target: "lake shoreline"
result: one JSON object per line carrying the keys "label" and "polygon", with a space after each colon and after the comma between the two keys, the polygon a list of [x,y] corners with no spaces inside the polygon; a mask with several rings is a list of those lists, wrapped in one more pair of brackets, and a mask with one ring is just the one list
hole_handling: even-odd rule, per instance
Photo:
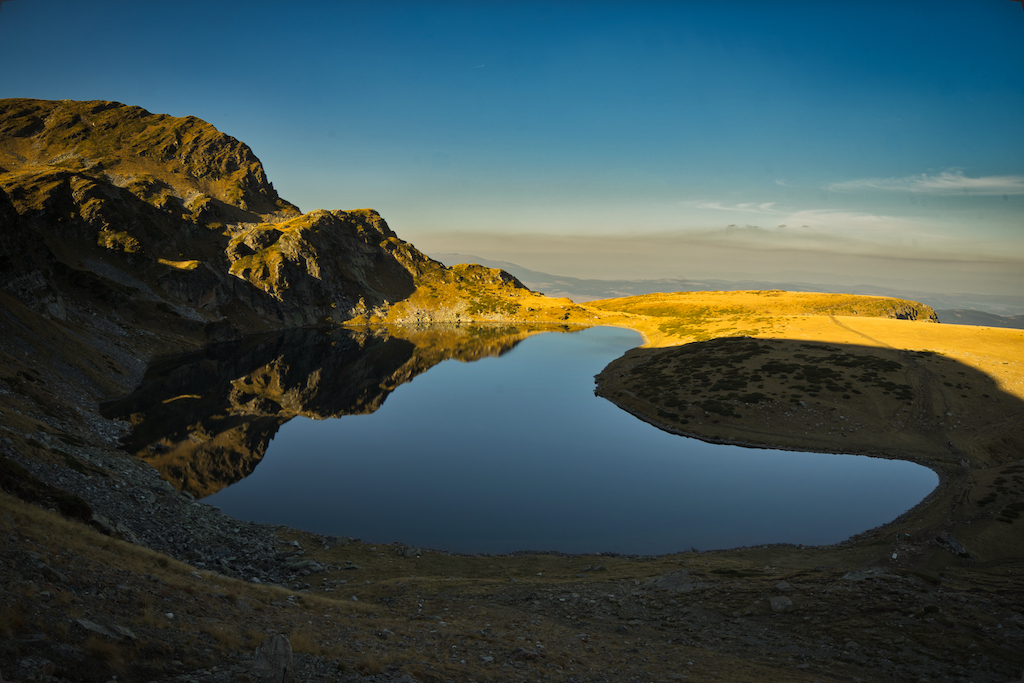
{"label": "lake shoreline", "polygon": [[[961,520],[963,483],[953,465],[930,505],[922,503],[902,527],[910,536],[893,541],[892,524],[830,546],[764,545],[651,556],[528,554],[466,556],[386,544],[351,543],[333,546],[325,537],[279,526],[239,522],[174,490],[153,491],[152,470],[115,446],[124,425],[104,419],[85,403],[88,444],[60,439],[25,419],[32,402],[5,393],[3,414],[13,446],[34,454],[16,457],[42,481],[80,495],[110,522],[107,535],[1,493],[8,531],[36,555],[31,557],[19,546],[7,546],[16,565],[0,564],[5,601],[39,632],[59,633],[58,613],[44,600],[25,598],[32,582],[89,614],[89,622],[129,627],[140,640],[166,643],[172,654],[149,654],[131,641],[112,641],[120,652],[161,667],[144,680],[162,680],[184,675],[213,683],[212,665],[239,675],[248,670],[253,639],[274,630],[292,636],[297,671],[309,680],[333,680],[334,662],[343,662],[353,682],[377,670],[376,680],[458,680],[502,674],[490,667],[507,663],[507,677],[596,681],[613,668],[622,676],[654,677],[680,671],[741,681],[818,679],[917,680],[938,668],[968,667],[988,673],[975,680],[1008,680],[1017,667],[1013,630],[995,630],[996,623],[1013,624],[1011,594],[1022,578],[993,562],[985,544],[959,534],[974,517]],[[52,641],[18,643],[0,636],[0,661],[10,661],[11,648],[67,666]],[[135,606],[164,591],[162,608],[176,619],[143,617]],[[465,663],[431,656],[438,639],[447,647],[466,642]],[[936,540],[945,530],[977,558],[963,557]],[[199,633],[174,627],[178,618],[220,625]],[[88,590],[108,585],[129,599],[122,605]],[[231,554],[196,557],[204,546],[219,546]],[[313,615],[317,619],[315,648],[307,645]],[[806,624],[828,626],[825,637],[807,631]],[[987,656],[982,669],[969,656],[978,650]],[[89,665],[109,678],[110,670],[101,663]],[[66,585],[48,567],[75,579]],[[532,648],[518,637],[544,643],[543,649]],[[215,659],[199,654],[199,647],[213,648]],[[998,605],[990,601],[993,589],[1003,596]],[[23,674],[4,665],[9,679]],[[326,645],[359,641],[362,647]],[[393,638],[402,638],[404,649],[394,649]],[[70,470],[65,455],[82,465]],[[67,380],[50,374],[54,386]],[[955,598],[956,611],[942,607]],[[123,669],[119,680],[135,680]],[[1020,524],[1003,528],[1013,535]],[[67,429],[57,422],[47,430]]]}

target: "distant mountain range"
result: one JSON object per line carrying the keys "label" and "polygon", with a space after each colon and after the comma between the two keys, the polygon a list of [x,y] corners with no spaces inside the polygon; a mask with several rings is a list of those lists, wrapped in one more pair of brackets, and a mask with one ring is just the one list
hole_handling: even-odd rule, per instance
{"label": "distant mountain range", "polygon": [[1024,296],[957,293],[941,293],[907,291],[872,285],[858,285],[849,287],[803,282],[772,282],[760,280],[746,280],[732,281],[713,279],[687,280],[678,279],[622,280],[583,279],[557,275],[531,270],[510,262],[500,261],[467,254],[451,253],[437,253],[430,256],[448,266],[463,263],[474,263],[492,268],[499,268],[514,276],[531,289],[555,297],[568,297],[578,304],[601,299],[681,291],[726,291],[778,289],[801,292],[833,292],[906,298],[926,304],[935,309],[940,321],[947,323],[1024,329],[1024,315],[1017,313],[1024,310]]}
{"label": "distant mountain range", "polygon": [[935,310],[940,320],[947,323],[970,325],[1024,329],[1024,315],[1004,316],[997,315],[978,310],[964,309]]}

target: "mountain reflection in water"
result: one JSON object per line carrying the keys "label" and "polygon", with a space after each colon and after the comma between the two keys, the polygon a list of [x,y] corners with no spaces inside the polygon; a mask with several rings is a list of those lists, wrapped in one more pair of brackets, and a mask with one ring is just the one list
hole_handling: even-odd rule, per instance
{"label": "mountain reflection in water", "polygon": [[425,327],[390,326],[386,329],[298,329],[208,347],[195,353],[164,358],[152,363],[136,392],[103,407],[106,417],[128,420],[134,428],[121,446],[157,469],[166,480],[201,499],[250,475],[262,459],[271,440],[283,424],[297,416],[322,419],[375,412],[393,390],[442,361],[452,359],[469,362],[506,353],[525,338],[537,333],[578,331],[581,327],[513,325],[435,326]]}

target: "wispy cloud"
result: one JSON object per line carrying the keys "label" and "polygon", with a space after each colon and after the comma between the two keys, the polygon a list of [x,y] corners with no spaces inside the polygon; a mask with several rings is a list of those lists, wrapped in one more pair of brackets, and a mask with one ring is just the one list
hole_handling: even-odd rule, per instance
{"label": "wispy cloud", "polygon": [[1024,176],[1001,176],[967,177],[960,171],[949,171],[934,175],[923,174],[896,178],[871,178],[848,181],[831,184],[826,188],[833,191],[846,192],[868,190],[909,191],[945,195],[997,195],[1024,194]]}
{"label": "wispy cloud", "polygon": [[782,206],[775,202],[758,203],[750,202],[727,204],[720,202],[701,202],[696,204],[696,208],[728,212],[752,213],[766,217],[773,225],[769,228],[772,233],[798,234],[805,237],[814,232],[840,232],[850,236],[867,233],[891,233],[896,235],[913,231],[926,232],[930,222],[920,219],[869,213],[826,209],[800,210]]}
{"label": "wispy cloud", "polygon": [[756,203],[758,202],[747,202],[729,205],[724,204],[720,202],[698,202],[695,206],[700,209],[706,209],[724,211],[736,211],[759,214],[765,214],[778,213],[772,209],[777,202]]}
{"label": "wispy cloud", "polygon": [[916,232],[920,234],[928,234],[931,223],[922,219],[857,212],[834,210],[804,210],[794,212],[788,215],[789,224],[808,226],[821,229],[841,231],[853,235],[863,235],[871,233],[898,235],[905,233]]}

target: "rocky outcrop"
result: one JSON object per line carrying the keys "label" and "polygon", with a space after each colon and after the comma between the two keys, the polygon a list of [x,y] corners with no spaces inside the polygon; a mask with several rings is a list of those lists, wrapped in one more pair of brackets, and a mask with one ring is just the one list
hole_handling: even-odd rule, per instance
{"label": "rocky outcrop", "polygon": [[13,99],[0,101],[0,165],[9,172],[16,168],[59,169],[105,177],[113,185],[124,187],[136,195],[175,210],[230,214],[223,205],[254,214],[299,213],[295,207],[278,196],[258,159],[247,145],[193,116],[182,118],[152,114],[143,108],[105,101],[78,102]]}
{"label": "rocky outcrop", "polygon": [[422,279],[445,273],[446,268],[399,239],[376,210],[314,211],[305,215],[279,197],[249,147],[194,117],[175,118],[111,102],[0,100],[0,260],[7,266],[0,275],[0,286],[39,313],[65,320],[69,305],[92,316],[97,305],[119,326],[194,335],[200,342],[287,327],[338,323],[385,310],[413,294]]}
{"label": "rocky outcrop", "polygon": [[930,306],[909,302],[899,302],[892,305],[891,309],[886,317],[903,320],[921,320],[931,322],[939,322],[938,316]]}
{"label": "rocky outcrop", "polygon": [[414,274],[436,264],[400,240],[376,211],[366,209],[357,211],[314,211],[284,222],[259,224],[240,231],[232,237],[226,249],[230,274],[269,296],[276,304],[276,315],[288,324],[306,324],[347,320],[365,313],[369,309],[408,298],[416,289]]}

